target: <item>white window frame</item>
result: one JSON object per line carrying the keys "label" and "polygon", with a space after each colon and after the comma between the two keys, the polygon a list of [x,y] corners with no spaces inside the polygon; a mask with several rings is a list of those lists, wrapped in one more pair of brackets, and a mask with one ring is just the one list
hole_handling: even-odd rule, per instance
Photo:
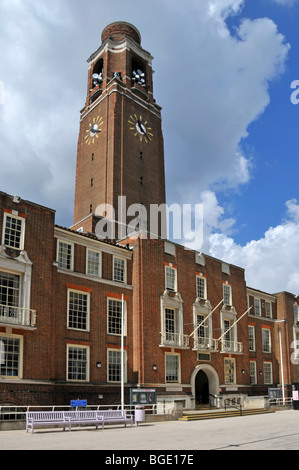
{"label": "white window frame", "polygon": [[[262,349],[263,353],[270,353],[272,352],[271,343],[271,333],[270,329],[266,328],[262,328]],[[265,333],[267,332],[267,338],[265,334]],[[266,349],[265,347],[266,345]]]}
{"label": "white window frame", "polygon": [[[206,276],[200,275],[201,274],[197,275],[196,276],[196,297],[202,299],[206,300],[207,298],[207,281]],[[202,290],[203,294],[203,296],[199,295],[201,290]],[[199,286],[200,281],[201,282],[203,283],[203,286]]]}
{"label": "white window frame", "polygon": [[[165,289],[170,291],[173,292],[177,292],[177,268],[176,268],[171,265],[165,265]],[[168,274],[172,273],[171,276]]]}
{"label": "white window frame", "polygon": [[[113,281],[114,281],[121,284],[126,284],[127,282],[127,259],[123,257],[119,256],[113,255]],[[116,276],[116,270],[115,263],[116,261],[120,261],[123,262],[123,280],[117,279]]]}
{"label": "white window frame", "polygon": [[[69,288],[67,292],[67,329],[71,330],[82,331],[90,331],[90,293],[82,290]],[[70,326],[70,319],[69,315],[70,311],[70,294],[73,293],[80,294],[86,296],[87,300],[86,322],[86,328],[77,328],[73,326]]]}
{"label": "white window frame", "polygon": [[[264,384],[271,385],[269,384],[273,384],[273,373],[272,362],[268,361],[264,361],[263,365],[264,377]],[[269,377],[270,380],[268,380],[268,375]],[[267,371],[266,369],[269,367],[269,368]]]}
{"label": "white window frame", "polygon": [[[6,296],[7,298],[11,297],[11,298],[16,301],[10,302],[6,301],[4,304],[0,299],[0,305],[4,305],[8,307],[20,307],[21,305],[22,287],[22,277],[20,273],[15,273],[6,271],[1,269],[1,265],[0,268],[0,289],[2,290],[2,293],[4,293],[6,288]],[[12,286],[14,287],[5,286],[5,282],[2,284],[1,282],[2,275],[7,278],[8,276],[12,276],[16,278],[18,278],[18,287]],[[13,279],[13,284],[15,284],[15,282]],[[3,287],[3,291],[1,288],[1,285]],[[2,296],[0,292],[1,297],[2,299]]]}
{"label": "white window frame", "polygon": [[254,298],[254,314],[257,316],[261,316],[261,300],[259,298],[255,297]]}
{"label": "white window frame", "polygon": [[[181,382],[181,357],[179,353],[166,352],[165,355],[165,383],[170,384],[180,384]],[[170,374],[168,373],[167,364],[167,358],[169,358],[170,357],[176,357],[178,358],[177,363],[177,380],[167,380],[167,378]]]}
{"label": "white window frame", "polygon": [[250,381],[250,385],[254,385],[257,384],[257,372],[256,361],[249,361],[249,367]]}
{"label": "white window frame", "polygon": [[[121,332],[119,333],[113,333],[109,331],[109,307],[110,301],[114,301],[119,303],[121,308],[122,308],[122,300],[117,298],[111,297],[107,297],[107,333],[108,335],[117,336],[121,336]],[[125,299],[124,302],[124,336],[127,336],[127,303]],[[121,323],[121,319],[120,317],[120,321]]]}
{"label": "white window frame", "polygon": [[[165,307],[164,312],[164,326],[163,330],[165,333],[165,337],[168,343],[171,343],[176,344],[176,335],[180,333],[178,330],[178,324],[179,322],[177,316],[178,318],[178,310],[174,308],[169,307]],[[173,313],[173,317],[171,319],[171,312]]]}
{"label": "white window frame", "polygon": [[[224,383],[227,385],[231,385],[236,384],[236,362],[235,358],[227,357],[225,358],[224,359]],[[233,373],[227,373],[227,369],[229,366],[229,364],[233,364]]]}
{"label": "white window frame", "polygon": [[[222,352],[230,351],[231,343],[238,343],[238,324],[236,323],[237,317],[237,313],[232,306],[231,310],[226,310],[225,308],[221,309],[220,313],[221,327],[222,334],[226,333],[222,338],[221,343],[222,341]],[[225,322],[228,322],[228,328],[225,327]]]}
{"label": "white window frame", "polygon": [[[223,282],[223,293],[224,305],[232,306],[232,289],[231,284],[227,282]],[[229,303],[225,301],[225,299],[227,296],[228,295],[229,297]],[[230,290],[229,291],[229,293],[225,292],[226,289]]]}
{"label": "white window frame", "polygon": [[265,314],[266,318],[272,318],[273,314],[272,316],[272,302],[270,301],[265,301]]}
{"label": "white window frame", "polygon": [[[87,248],[86,251],[86,274],[100,278],[102,277],[102,252],[98,250]],[[90,260],[89,258],[89,254],[94,254],[98,255],[98,262],[94,260]],[[92,263],[97,266],[98,270],[98,273],[92,272],[91,268],[90,263]]]}
{"label": "white window frame", "polygon": [[[120,383],[121,381],[121,349],[108,348],[107,351],[107,382],[110,383]],[[109,375],[110,357],[110,352],[113,352],[118,353],[119,357],[119,374],[120,380],[111,380]],[[124,364],[124,383],[127,383],[127,352],[128,351],[124,350],[124,360],[123,358]]]}
{"label": "white window frame", "polygon": [[[23,341],[24,337],[21,335],[9,334],[0,332],[0,337],[10,339],[14,339],[19,341],[19,346],[18,367],[18,374],[17,376],[9,375],[1,375],[1,361],[0,364],[0,379],[18,380],[23,379]],[[1,355],[0,357],[0,361],[3,360],[2,353],[3,355],[2,346],[0,343],[0,351]]]}
{"label": "white window frame", "polygon": [[[201,304],[198,297],[196,301],[193,305],[193,318],[194,330],[196,330],[193,336],[194,338],[194,348],[203,350],[208,349],[216,349],[217,345],[216,340],[213,339],[212,315],[210,315],[212,308],[210,302],[206,300],[204,305]],[[197,328],[202,322],[203,320],[204,322],[201,328]],[[202,321],[200,321],[199,316],[202,317]]]}
{"label": "white window frame", "polygon": [[[255,326],[251,325],[248,325],[248,339],[249,351],[253,352],[256,351],[256,347],[255,332]],[[250,329],[252,331],[252,335],[249,334]],[[252,342],[252,347],[250,346],[251,344]]]}
{"label": "white window frame", "polygon": [[[4,212],[3,224],[2,237],[2,244],[8,248],[15,249],[13,250],[21,251],[24,249],[25,231],[25,218],[19,216],[12,213]],[[17,247],[10,245],[5,243],[5,235],[7,220],[7,218],[11,218],[17,220],[21,222],[20,241],[19,246]]]}
{"label": "white window frame", "polygon": [[31,289],[32,267],[33,264],[30,260],[26,252],[27,251],[22,251],[18,258],[11,258],[6,255],[5,250],[6,248],[2,245],[0,248],[0,269],[2,272],[6,272],[10,274],[20,275],[20,288],[19,307],[30,310]]}
{"label": "white window frame", "polygon": [[[187,346],[187,335],[184,335],[183,312],[183,302],[179,293],[176,293],[174,297],[170,297],[166,290],[160,299],[161,303],[161,333],[162,337],[161,341],[161,345],[168,345],[178,347],[183,347]],[[174,316],[175,332],[171,337],[171,332],[166,331],[166,309],[174,310]],[[173,341],[170,341],[172,337]],[[166,334],[169,333],[169,336]]]}
{"label": "white window frame", "polygon": [[[66,365],[66,381],[69,382],[76,382],[85,383],[89,382],[90,378],[90,347],[77,344],[67,344]],[[86,352],[86,378],[84,379],[73,378],[69,378],[69,372],[68,368],[69,364],[69,354],[70,348],[73,348],[79,350],[85,350]]]}
{"label": "white window frame", "polygon": [[[58,264],[58,268],[61,269],[63,269],[67,271],[74,271],[74,243],[63,239],[57,239],[57,255],[56,260]],[[70,268],[60,265],[60,244],[62,244],[67,245],[71,247],[70,256]]]}

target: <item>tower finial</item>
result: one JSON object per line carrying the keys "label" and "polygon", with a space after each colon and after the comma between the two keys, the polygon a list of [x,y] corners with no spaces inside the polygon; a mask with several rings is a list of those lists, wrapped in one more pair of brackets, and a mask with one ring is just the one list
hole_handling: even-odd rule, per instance
{"label": "tower finial", "polygon": [[117,21],[112,23],[111,23],[105,27],[102,33],[102,42],[109,38],[115,41],[120,41],[126,36],[132,39],[140,45],[141,43],[141,35],[137,28],[133,25],[127,22],[121,21]]}

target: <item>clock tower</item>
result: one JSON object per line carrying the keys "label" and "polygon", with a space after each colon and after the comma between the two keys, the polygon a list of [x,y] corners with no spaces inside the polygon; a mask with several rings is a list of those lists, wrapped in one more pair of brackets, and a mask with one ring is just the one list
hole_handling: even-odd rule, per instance
{"label": "clock tower", "polygon": [[[127,22],[116,22],[107,26],[102,32],[102,44],[88,59],[89,68],[88,73],[87,96],[84,108],[81,111],[77,158],[74,218],[73,229],[94,233],[96,221],[103,217],[121,222],[122,232],[119,228],[115,230],[115,238],[125,238],[127,224],[138,216],[146,217],[147,230],[150,230],[150,206],[165,204],[164,150],[161,122],[161,107],[156,104],[153,94],[152,55],[141,47],[141,37],[137,28]],[[134,211],[135,204],[143,207],[143,215]]]}

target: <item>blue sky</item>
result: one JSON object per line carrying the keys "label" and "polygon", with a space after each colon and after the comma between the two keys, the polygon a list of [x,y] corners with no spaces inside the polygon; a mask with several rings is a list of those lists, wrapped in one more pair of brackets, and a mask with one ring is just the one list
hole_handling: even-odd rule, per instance
{"label": "blue sky", "polygon": [[[299,5],[292,2],[288,5],[262,0],[251,0],[245,3],[242,15],[254,18],[270,17],[275,23],[280,33],[284,35],[286,42],[290,44],[290,49],[285,64],[285,70],[278,78],[269,84],[270,103],[258,120],[249,125],[249,135],[243,145],[253,152],[254,166],[249,184],[242,190],[239,196],[233,197],[239,215],[238,219],[239,225],[243,228],[235,234],[235,239],[241,243],[245,243],[254,238],[261,238],[268,227],[278,225],[285,215],[285,201],[298,197],[297,178],[299,165],[298,154],[299,106],[294,106],[289,99],[291,94],[290,85],[299,75],[299,48],[298,39]],[[238,21],[240,16],[234,18],[230,26],[232,31]]]}
{"label": "blue sky", "polygon": [[100,45],[102,29],[111,22],[121,20],[134,24],[141,33],[143,47],[153,55],[155,97],[162,110],[168,204],[204,204],[204,245],[192,247],[245,268],[247,281],[250,286],[271,292],[287,290],[299,295],[299,212],[298,175],[299,105],[291,104],[291,82],[299,79],[299,0],[192,0],[112,1],[90,0],[87,5],[83,0],[1,0],[0,5],[0,80],[4,87],[4,101],[0,106],[0,190],[56,209],[56,223],[67,226],[72,225],[77,141],[79,126],[79,112],[85,101],[87,72],[87,59]]}

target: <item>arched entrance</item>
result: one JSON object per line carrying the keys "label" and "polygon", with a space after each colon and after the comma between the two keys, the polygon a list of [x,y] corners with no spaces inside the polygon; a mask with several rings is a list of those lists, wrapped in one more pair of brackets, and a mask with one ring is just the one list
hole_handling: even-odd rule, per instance
{"label": "arched entrance", "polygon": [[193,404],[205,404],[209,403],[209,399],[210,395],[215,396],[219,394],[219,380],[218,375],[215,369],[211,365],[207,364],[201,364],[192,371],[191,377],[191,388],[195,403]]}
{"label": "arched entrance", "polygon": [[204,404],[208,404],[209,402],[209,383],[208,378],[206,374],[203,370],[199,370],[197,374],[196,373],[195,384],[195,399],[196,405]]}

